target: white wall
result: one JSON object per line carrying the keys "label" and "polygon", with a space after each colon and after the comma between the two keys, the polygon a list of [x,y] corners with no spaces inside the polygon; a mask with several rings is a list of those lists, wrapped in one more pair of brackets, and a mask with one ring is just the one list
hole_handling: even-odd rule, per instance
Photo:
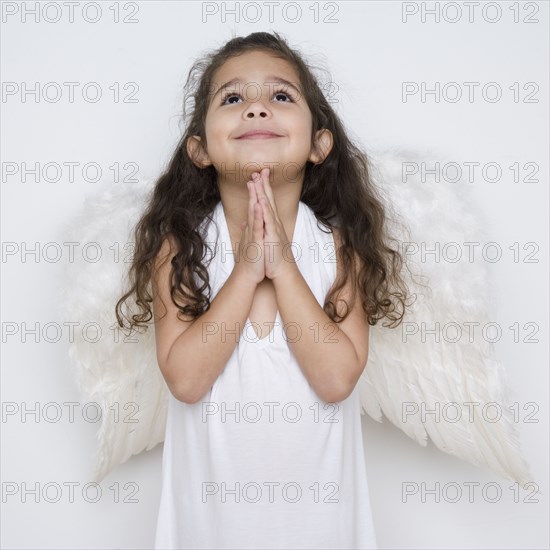
{"label": "white wall", "polygon": [[[50,103],[17,93],[2,98],[2,163],[98,162],[105,178],[96,185],[79,176],[72,184],[66,175],[56,183],[2,173],[2,242],[43,244],[55,240],[61,224],[103,185],[115,185],[109,166],[115,163],[137,162],[140,178],[154,177],[162,167],[178,137],[181,88],[193,59],[203,51],[220,46],[234,31],[241,36],[260,29],[282,32],[293,46],[321,61],[324,55],[337,88],[338,110],[348,127],[368,151],[391,146],[411,148],[444,162],[498,162],[504,173],[499,182],[486,182],[479,170],[467,190],[482,211],[491,240],[500,243],[504,252],[502,261],[489,265],[496,307],[491,317],[503,327],[503,338],[495,347],[509,374],[515,402],[538,404],[537,423],[519,422],[523,449],[543,493],[534,504],[524,490],[515,503],[510,483],[438,451],[433,445],[422,448],[392,426],[365,419],[364,429],[371,496],[380,548],[548,548],[548,65],[548,3],[540,2],[519,3],[519,22],[515,22],[512,2],[477,4],[470,23],[466,4],[456,3],[463,15],[453,24],[456,10],[442,1],[439,24],[430,15],[422,23],[421,10],[435,7],[435,2],[320,2],[320,21],[314,21],[314,2],[300,2],[302,14],[295,23],[284,20],[281,1],[271,22],[264,2],[249,3],[262,10],[259,22],[235,21],[235,15],[218,13],[204,18],[200,10],[214,3],[188,2],[119,3],[120,19],[133,16],[137,23],[114,23],[114,2],[100,2],[102,14],[95,24],[83,19],[96,17],[93,5],[76,7],[70,23],[68,7],[59,2],[41,3],[38,23],[29,11],[36,3],[2,3],[1,81],[17,83],[78,82],[74,103],[69,101],[66,86],[60,101]],[[102,497],[94,504],[82,497],[82,488],[90,480],[96,426],[77,415],[73,423],[66,414],[58,423],[13,415],[2,421],[2,547],[7,548],[152,548],[160,490],[161,445],[119,467],[102,484]],[[56,344],[19,333],[2,337],[2,401],[30,406],[79,400],[68,357],[66,335]],[[56,311],[63,264],[17,255],[3,258],[2,322],[32,325],[64,321]],[[472,503],[466,495],[456,504],[417,497],[402,503],[402,482],[435,483],[497,482],[503,490],[501,500],[491,504],[477,492]],[[402,82],[451,83],[477,82],[473,101],[450,102],[452,89],[436,103],[431,95],[423,103],[418,94],[402,101]],[[20,488],[52,482],[66,489],[58,503],[37,502],[31,493],[23,503]],[[137,82],[139,103],[114,102],[110,85]],[[513,182],[510,164],[537,163],[537,183]],[[514,262],[509,246],[518,241],[523,259],[530,249],[522,250],[523,243],[536,242],[538,263]],[[98,83],[104,95],[96,104],[83,100],[81,90],[89,81]],[[499,84],[503,97],[492,104],[480,92],[488,81]],[[522,88],[529,81],[538,84],[537,103],[523,102],[532,88]],[[536,323],[538,343],[525,343],[530,332],[525,323]],[[520,99],[517,103],[509,87],[518,82]],[[6,494],[6,483],[17,483],[18,493]],[[517,322],[521,328],[519,343],[510,327]],[[136,486],[135,503],[122,502]],[[74,502],[70,497],[67,482],[75,482]],[[404,9],[419,10],[402,22]],[[294,18],[295,9],[287,5],[286,19]],[[120,502],[116,502],[114,483],[120,487]]]}

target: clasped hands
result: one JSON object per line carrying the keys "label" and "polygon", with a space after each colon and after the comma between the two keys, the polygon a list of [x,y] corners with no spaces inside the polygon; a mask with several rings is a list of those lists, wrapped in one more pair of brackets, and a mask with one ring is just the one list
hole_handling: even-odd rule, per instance
{"label": "clasped hands", "polygon": [[269,168],[265,168],[258,172],[254,172],[251,179],[246,183],[249,192],[248,215],[248,220],[240,223],[242,236],[238,250],[238,265],[254,282],[259,283],[266,277],[272,280],[279,278],[288,270],[296,267],[292,247],[288,245],[289,241],[278,214],[272,190],[269,181]]}

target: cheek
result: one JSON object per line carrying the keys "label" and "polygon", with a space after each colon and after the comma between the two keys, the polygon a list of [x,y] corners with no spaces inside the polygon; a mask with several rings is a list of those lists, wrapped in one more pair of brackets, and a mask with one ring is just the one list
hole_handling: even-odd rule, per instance
{"label": "cheek", "polygon": [[205,131],[210,141],[216,141],[220,140],[227,139],[230,133],[230,126],[227,121],[222,117],[218,116],[214,118],[207,118],[205,122]]}
{"label": "cheek", "polygon": [[302,120],[296,124],[294,128],[292,141],[297,148],[304,149],[304,148],[309,149],[311,145],[311,125],[307,123],[307,120]]}
{"label": "cheek", "polygon": [[205,131],[207,146],[209,154],[216,154],[220,147],[219,130],[216,126],[211,124],[207,119],[205,122]]}
{"label": "cheek", "polygon": [[293,135],[302,142],[304,139],[311,140],[312,118],[303,113],[302,112],[300,115],[293,118],[289,122],[289,126]]}
{"label": "cheek", "polygon": [[211,118],[207,117],[205,121],[205,133],[208,141],[210,142],[212,138],[215,134],[216,128],[214,124],[212,123],[214,122]]}

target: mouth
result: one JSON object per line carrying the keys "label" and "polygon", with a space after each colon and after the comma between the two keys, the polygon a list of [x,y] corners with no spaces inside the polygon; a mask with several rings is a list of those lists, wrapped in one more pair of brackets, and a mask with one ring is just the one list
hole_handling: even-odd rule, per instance
{"label": "mouth", "polygon": [[284,137],[272,131],[264,130],[252,130],[247,132],[236,138],[237,140],[246,139],[270,139]]}

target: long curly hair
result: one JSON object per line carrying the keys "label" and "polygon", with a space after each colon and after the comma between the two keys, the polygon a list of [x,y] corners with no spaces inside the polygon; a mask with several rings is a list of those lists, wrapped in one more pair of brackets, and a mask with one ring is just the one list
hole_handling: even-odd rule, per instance
{"label": "long curly hair", "polygon": [[[312,115],[312,140],[318,130],[326,128],[333,134],[333,148],[322,163],[306,163],[300,200],[311,208],[317,219],[330,228],[339,227],[342,245],[337,252],[339,275],[325,299],[323,309],[333,322],[342,322],[352,309],[358,292],[369,324],[373,325],[385,317],[391,322],[384,325],[394,329],[401,323],[407,306],[408,288],[401,274],[403,260],[398,247],[391,247],[392,238],[388,235],[385,208],[370,173],[369,159],[347,136],[342,123],[323,93],[315,76],[300,54],[291,48],[278,33],[256,32],[244,37],[235,37],[218,49],[195,62],[189,71],[184,89],[183,121],[186,128],[165,170],[157,180],[147,207],[134,230],[135,250],[128,274],[130,288],[117,302],[115,311],[119,327],[131,329],[146,325],[153,318],[151,284],[156,259],[165,238],[170,234],[179,251],[171,257],[171,298],[181,314],[194,319],[209,310],[211,290],[207,268],[202,262],[207,248],[198,227],[205,218],[211,219],[213,209],[221,199],[216,169],[211,165],[204,168],[197,167],[187,153],[187,140],[193,135],[201,137],[201,142],[206,144],[205,125],[211,82],[216,71],[229,59],[247,52],[261,50],[289,62],[297,71],[305,100]],[[354,280],[351,304],[337,298],[350,275]],[[124,314],[122,306],[132,296],[140,311],[128,317]],[[360,258],[360,270],[355,272],[354,253]],[[341,315],[335,305],[344,302],[345,310]],[[182,282],[189,291],[182,288]]]}

